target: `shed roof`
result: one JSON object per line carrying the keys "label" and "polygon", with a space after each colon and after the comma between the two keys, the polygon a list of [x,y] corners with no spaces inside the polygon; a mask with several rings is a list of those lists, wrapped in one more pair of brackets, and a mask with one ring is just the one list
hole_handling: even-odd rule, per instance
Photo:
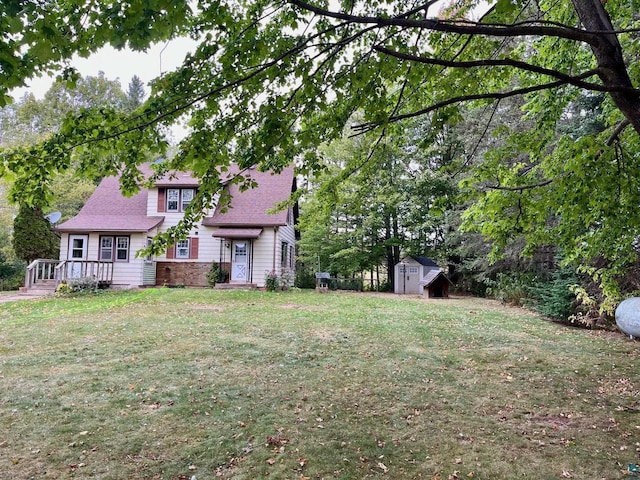
{"label": "shed roof", "polygon": [[421,265],[426,266],[435,267],[439,267],[437,263],[431,259],[425,256],[411,256],[411,259],[412,258],[419,262]]}

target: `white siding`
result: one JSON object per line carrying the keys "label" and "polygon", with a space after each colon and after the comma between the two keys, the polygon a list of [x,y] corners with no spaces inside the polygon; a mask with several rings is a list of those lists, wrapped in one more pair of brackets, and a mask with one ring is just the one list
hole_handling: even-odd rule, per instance
{"label": "white siding", "polygon": [[60,255],[59,260],[63,260],[67,258],[68,249],[69,235],[68,233],[63,233],[61,234],[60,247]]}
{"label": "white siding", "polygon": [[[188,236],[199,238],[198,247],[198,257],[195,261],[206,263],[212,262],[215,258],[218,262],[220,247],[220,240],[212,238],[213,233],[215,229],[197,224],[190,232]],[[147,211],[149,216],[164,216],[165,219],[158,229],[158,233],[166,232],[171,227],[177,225],[183,216],[183,213],[177,212],[157,212],[158,193],[158,189],[151,189],[148,194]],[[195,259],[169,259],[168,261],[175,262],[193,262]],[[166,261],[166,253],[155,258],[159,261]]]}
{"label": "white siding", "polygon": [[260,236],[253,241],[252,269],[253,275],[253,282],[260,287],[264,287],[266,273],[279,268],[279,264],[276,261],[274,266],[274,244],[275,246],[275,255],[278,255],[279,242],[278,241],[278,230],[272,227],[265,228]]}
{"label": "white siding", "polygon": [[[136,233],[128,234],[124,233],[102,232],[93,232],[88,235],[87,261],[97,261],[99,258],[99,245],[101,236],[125,236],[129,237],[129,257],[128,261],[113,262],[113,281],[112,285],[115,287],[128,288],[140,286],[144,284],[143,277],[144,258],[136,258],[136,252],[146,246],[147,233]],[[65,260],[67,257],[69,242],[69,234],[64,232],[61,236],[60,251],[60,260]]]}

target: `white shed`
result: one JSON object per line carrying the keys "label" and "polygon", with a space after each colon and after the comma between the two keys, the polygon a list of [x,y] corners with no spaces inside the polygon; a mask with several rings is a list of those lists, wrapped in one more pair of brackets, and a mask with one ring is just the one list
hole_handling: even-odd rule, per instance
{"label": "white shed", "polygon": [[395,265],[395,271],[394,292],[397,294],[417,294],[422,295],[424,286],[420,284],[424,277],[432,271],[441,272],[440,267],[432,260],[423,256],[406,256],[400,262]]}

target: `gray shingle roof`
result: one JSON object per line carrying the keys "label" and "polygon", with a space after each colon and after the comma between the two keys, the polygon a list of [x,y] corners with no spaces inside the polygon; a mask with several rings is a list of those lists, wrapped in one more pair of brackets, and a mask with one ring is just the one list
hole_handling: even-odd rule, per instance
{"label": "gray shingle roof", "polygon": [[411,256],[422,265],[424,266],[435,267],[439,267],[437,263],[431,259],[427,257],[423,256]]}
{"label": "gray shingle roof", "polygon": [[448,282],[451,284],[451,282],[445,274],[441,270],[437,269],[434,269],[427,272],[427,274],[423,277],[421,281],[419,282],[421,286],[429,286],[434,282],[441,276]]}

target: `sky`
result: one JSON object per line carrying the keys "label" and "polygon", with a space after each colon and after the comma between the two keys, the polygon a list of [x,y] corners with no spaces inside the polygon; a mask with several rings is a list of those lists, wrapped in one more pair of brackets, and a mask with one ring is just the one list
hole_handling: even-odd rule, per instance
{"label": "sky", "polygon": [[[195,50],[196,42],[187,38],[178,38],[162,44],[155,45],[146,52],[134,52],[130,50],[116,50],[111,47],[104,47],[88,58],[74,57],[71,63],[79,72],[83,76],[96,76],[102,71],[108,80],[119,80],[123,90],[126,92],[132,77],[136,75],[141,79],[145,86],[145,91],[148,96],[150,89],[147,85],[151,80],[163,73],[173,70],[181,64],[186,54]],[[27,86],[13,90],[11,93],[15,101],[30,91],[37,99],[42,99],[55,80],[55,75],[51,77],[41,77],[27,80]],[[180,141],[188,134],[188,130],[182,125],[174,125],[171,129],[171,138],[172,143]]]}
{"label": "sky", "polygon": [[[142,80],[145,85],[160,74],[174,69],[181,64],[184,57],[189,51],[193,51],[195,42],[187,38],[180,38],[161,44],[157,44],[144,53],[133,52],[129,50],[118,51],[110,47],[104,47],[95,54],[88,58],[74,57],[71,63],[79,71],[82,76],[97,76],[100,71],[104,72],[106,77],[111,80],[119,80],[125,92],[132,77],[136,75]],[[38,98],[42,98],[53,82],[54,77],[48,78],[36,78],[27,81],[28,86],[13,90],[12,94],[16,100],[26,92],[31,92]],[[148,86],[145,91],[149,92]]]}

